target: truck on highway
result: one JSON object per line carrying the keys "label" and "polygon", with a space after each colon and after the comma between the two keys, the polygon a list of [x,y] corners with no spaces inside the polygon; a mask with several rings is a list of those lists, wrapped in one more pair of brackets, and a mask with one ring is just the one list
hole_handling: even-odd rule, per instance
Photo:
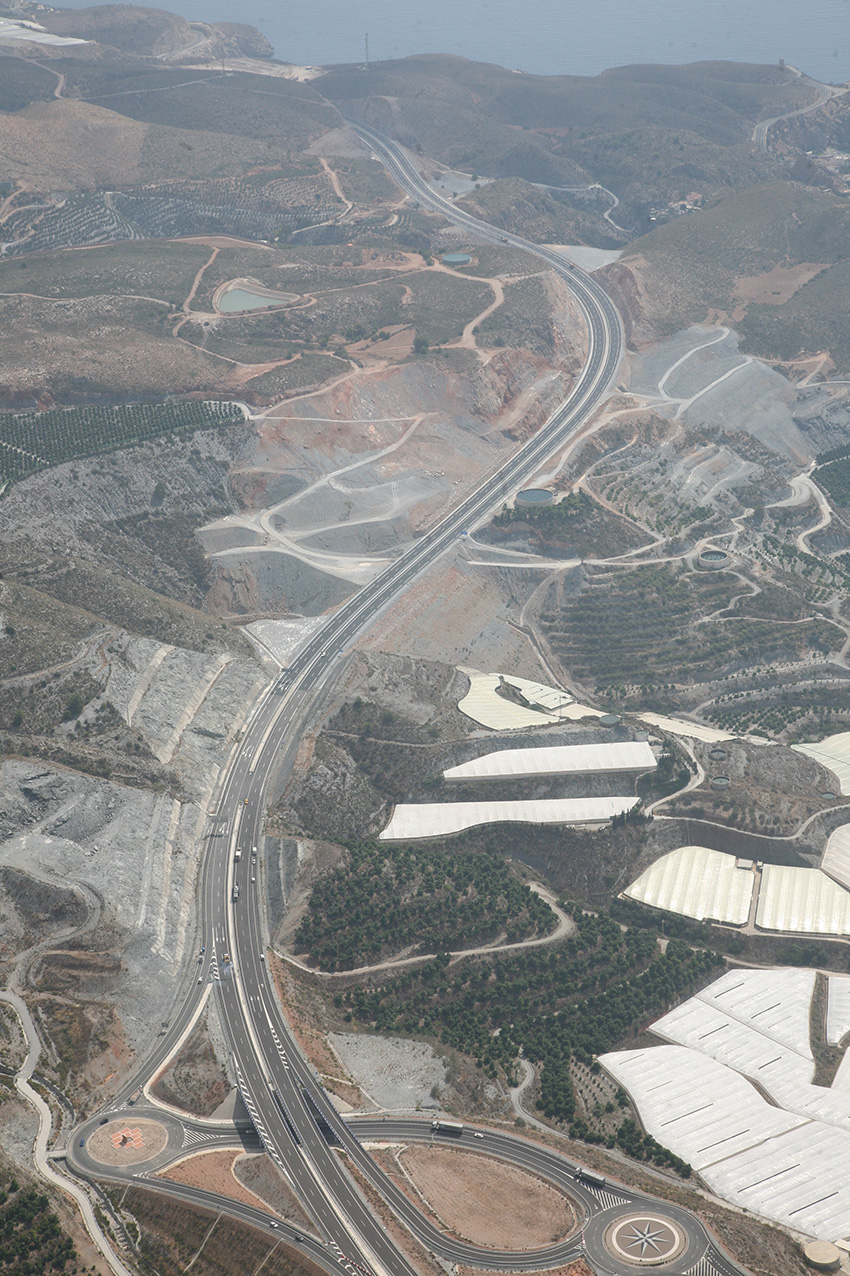
{"label": "truck on highway", "polygon": [[240,847],[237,847],[234,856],[234,860],[237,862],[241,860],[242,851]]}
{"label": "truck on highway", "polygon": [[432,1134],[453,1137],[461,1137],[464,1130],[464,1124],[460,1122],[449,1121],[436,1118],[431,1123],[431,1128]]}
{"label": "truck on highway", "polygon": [[598,1188],[602,1188],[606,1186],[606,1181],[605,1177],[597,1173],[582,1167],[577,1170],[577,1178],[590,1186]]}
{"label": "truck on highway", "polygon": [[239,898],[240,888],[238,883],[234,883],[232,890],[232,902],[237,902]]}

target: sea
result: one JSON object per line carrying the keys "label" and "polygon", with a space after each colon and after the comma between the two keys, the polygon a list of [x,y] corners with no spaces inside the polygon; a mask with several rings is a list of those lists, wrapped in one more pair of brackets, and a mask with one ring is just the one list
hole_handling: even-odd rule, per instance
{"label": "sea", "polygon": [[[776,63],[780,58],[817,79],[833,83],[850,81],[850,0],[690,0],[353,0],[180,0],[155,0],[158,6],[194,20],[247,22],[257,27],[273,45],[278,59],[310,66],[365,61],[367,36],[370,62],[430,52],[448,53],[531,73],[593,76],[607,68],[638,63],[678,64],[706,60]],[[58,0],[60,7],[85,7],[91,0]]]}

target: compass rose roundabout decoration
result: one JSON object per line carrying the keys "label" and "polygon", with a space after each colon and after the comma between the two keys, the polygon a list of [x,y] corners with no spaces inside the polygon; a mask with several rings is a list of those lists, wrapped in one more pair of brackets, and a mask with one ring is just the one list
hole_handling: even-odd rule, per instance
{"label": "compass rose roundabout decoration", "polygon": [[685,1244],[685,1238],[679,1227],[671,1220],[660,1216],[648,1215],[633,1215],[617,1220],[608,1230],[605,1237],[605,1244],[611,1254],[636,1266],[661,1265],[674,1259],[682,1250]]}

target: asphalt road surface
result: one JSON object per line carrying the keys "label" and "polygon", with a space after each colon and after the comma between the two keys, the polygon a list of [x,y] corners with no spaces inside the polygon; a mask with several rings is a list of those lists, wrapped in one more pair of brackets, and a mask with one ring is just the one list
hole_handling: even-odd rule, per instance
{"label": "asphalt road surface", "polygon": [[[392,141],[355,124],[398,183],[416,199],[487,240],[512,245],[538,256],[569,281],[587,324],[588,358],[567,399],[527,443],[490,475],[447,516],[337,610],[259,698],[221,780],[203,854],[199,902],[204,951],[187,996],[141,1071],[116,1098],[121,1105],[168,1059],[194,1019],[211,980],[242,1097],[265,1149],[286,1175],[321,1233],[311,1244],[338,1270],[340,1264],[355,1276],[366,1270],[380,1276],[413,1276],[412,1268],[356,1185],[347,1165],[354,1165],[427,1248],[451,1261],[510,1271],[558,1266],[580,1252],[575,1240],[522,1255],[465,1245],[437,1230],[379,1168],[337,1114],[289,1031],[266,968],[262,919],[262,871],[253,849],[260,844],[269,778],[279,754],[296,740],[302,715],[351,643],[464,533],[487,519],[583,424],[609,393],[621,360],[624,339],[618,314],[601,287],[555,252],[493,228],[446,203],[427,186],[410,157]],[[203,1192],[157,1181],[156,1188],[211,1207],[268,1227],[270,1217]],[[516,1139],[490,1146],[508,1159],[540,1155]],[[693,1253],[706,1251],[705,1236],[684,1211]],[[68,1150],[69,1163],[91,1173],[95,1167],[84,1164],[77,1135]],[[594,1199],[573,1176],[568,1189],[590,1208]],[[564,1175],[560,1160],[548,1154],[547,1169]],[[346,1149],[345,1159],[331,1146],[334,1141]]]}
{"label": "asphalt road surface", "polygon": [[846,91],[835,87],[817,82],[793,69],[789,68],[799,78],[812,86],[815,90],[815,98],[807,105],[758,122],[753,130],[752,139],[759,151],[765,153],[769,150],[768,135],[773,125],[781,121],[803,115],[818,109],[830,98]]}

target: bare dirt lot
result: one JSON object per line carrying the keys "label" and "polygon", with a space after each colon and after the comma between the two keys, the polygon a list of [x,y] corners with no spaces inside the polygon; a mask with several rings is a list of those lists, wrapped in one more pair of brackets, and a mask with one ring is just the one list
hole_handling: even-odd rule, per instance
{"label": "bare dirt lot", "polygon": [[577,1213],[566,1197],[533,1176],[485,1157],[443,1148],[413,1147],[405,1150],[399,1157],[404,1170],[443,1226],[474,1244],[507,1249],[532,1249],[553,1243],[570,1234],[577,1226]]}
{"label": "bare dirt lot", "polygon": [[236,1179],[233,1169],[235,1161],[244,1155],[237,1151],[218,1151],[197,1154],[162,1172],[161,1177],[177,1182],[219,1194],[256,1208],[258,1203],[264,1206],[268,1203],[256,1195]]}

